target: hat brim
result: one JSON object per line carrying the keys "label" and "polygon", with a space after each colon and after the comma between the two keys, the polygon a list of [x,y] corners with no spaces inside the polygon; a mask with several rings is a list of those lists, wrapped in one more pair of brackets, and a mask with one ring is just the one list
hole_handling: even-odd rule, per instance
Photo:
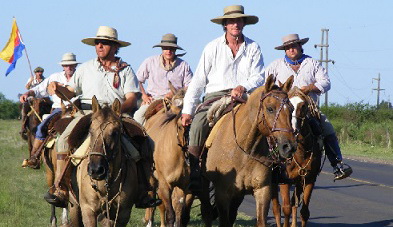
{"label": "hat brim", "polygon": [[275,47],[276,50],[285,50],[285,47],[290,45],[294,43],[298,43],[302,45],[303,45],[308,42],[309,38],[302,38],[304,39],[296,40],[292,41],[279,46]]}
{"label": "hat brim", "polygon": [[131,45],[131,43],[125,41],[121,41],[116,39],[114,39],[103,37],[92,37],[88,38],[82,39],[82,42],[86,44],[91,46],[95,46],[95,40],[107,40],[115,42],[119,44],[121,48],[122,47],[125,47]]}
{"label": "hat brim", "polygon": [[254,24],[258,23],[259,19],[257,16],[243,14],[239,13],[234,13],[236,14],[233,14],[222,16],[215,18],[211,19],[211,22],[221,25],[224,19],[229,19],[242,18],[246,18],[246,25],[253,24]]}
{"label": "hat brim", "polygon": [[60,62],[57,64],[64,65],[69,65],[82,64],[80,62],[72,61],[62,61],[64,62]]}
{"label": "hat brim", "polygon": [[153,48],[158,47],[171,47],[182,50],[185,50],[176,44],[170,43],[159,43],[161,44],[154,45]]}

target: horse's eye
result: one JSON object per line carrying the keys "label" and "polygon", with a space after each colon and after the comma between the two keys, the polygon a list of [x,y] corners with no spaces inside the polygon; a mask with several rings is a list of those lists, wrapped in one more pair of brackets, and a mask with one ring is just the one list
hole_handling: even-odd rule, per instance
{"label": "horse's eye", "polygon": [[271,107],[268,107],[267,110],[269,113],[273,113],[274,111],[275,110]]}

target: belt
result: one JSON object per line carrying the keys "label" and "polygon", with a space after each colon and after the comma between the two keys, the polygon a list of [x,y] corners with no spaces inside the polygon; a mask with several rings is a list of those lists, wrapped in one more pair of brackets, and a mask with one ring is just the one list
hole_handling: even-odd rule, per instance
{"label": "belt", "polygon": [[84,110],[92,110],[92,105],[91,104],[81,103],[81,109]]}

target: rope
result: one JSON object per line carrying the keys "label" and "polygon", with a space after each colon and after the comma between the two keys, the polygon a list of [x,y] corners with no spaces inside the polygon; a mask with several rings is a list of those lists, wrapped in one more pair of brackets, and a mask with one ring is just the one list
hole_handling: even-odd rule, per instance
{"label": "rope", "polygon": [[29,113],[28,112],[27,116],[30,116],[32,112],[34,113],[41,123],[42,121],[42,119],[33,107],[29,102],[29,105],[31,109]]}

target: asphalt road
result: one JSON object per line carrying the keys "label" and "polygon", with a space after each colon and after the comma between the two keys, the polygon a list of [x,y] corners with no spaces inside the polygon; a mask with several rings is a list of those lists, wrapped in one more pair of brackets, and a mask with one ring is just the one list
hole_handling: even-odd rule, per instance
{"label": "asphalt road", "polygon": [[[393,226],[393,165],[373,163],[349,159],[345,161],[352,166],[354,171],[350,178],[339,181],[333,182],[332,169],[326,159],[323,170],[317,180],[313,193],[310,206],[310,217],[308,226],[313,227],[320,226],[325,227],[329,227],[333,226],[337,227],[357,226],[362,227],[372,227]],[[240,207],[239,211],[245,213],[250,216],[255,217],[255,202],[253,196],[247,196]],[[274,221],[272,212],[270,210],[268,222],[273,225]],[[300,217],[298,220],[298,226],[300,226]]]}

